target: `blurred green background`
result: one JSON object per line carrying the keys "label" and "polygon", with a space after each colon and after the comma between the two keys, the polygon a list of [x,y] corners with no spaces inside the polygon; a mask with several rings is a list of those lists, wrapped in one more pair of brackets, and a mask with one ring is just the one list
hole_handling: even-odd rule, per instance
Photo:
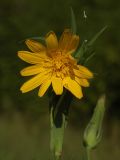
{"label": "blurred green background", "polygon": [[[86,39],[88,40],[100,30],[103,26],[108,25],[108,28],[95,44],[96,54],[87,65],[95,73],[95,77],[91,82],[91,87],[83,89],[84,97],[81,101],[75,99],[71,105],[68,127],[66,131],[63,155],[63,160],[82,160],[82,155],[83,151],[82,142],[83,131],[91,116],[97,100],[102,93],[105,93],[107,98],[106,105],[106,114],[104,124],[103,139],[99,146],[91,155],[93,160],[107,160],[105,159],[114,160],[112,159],[118,160],[120,157],[120,43],[120,1],[106,0],[43,0],[0,0],[0,160],[35,160],[48,159],[49,155],[49,121],[48,100],[47,95],[40,99],[37,95],[38,89],[26,94],[22,94],[19,90],[20,87],[25,80],[25,78],[20,76],[19,72],[26,64],[17,57],[17,51],[25,49],[27,48],[21,40],[32,37],[44,36],[48,31],[53,30],[59,35],[63,32],[64,28],[68,28],[70,25],[70,7],[72,7],[75,13],[78,28],[78,32],[80,36],[81,42]],[[83,17],[83,12],[85,9],[88,19],[86,21]]]}

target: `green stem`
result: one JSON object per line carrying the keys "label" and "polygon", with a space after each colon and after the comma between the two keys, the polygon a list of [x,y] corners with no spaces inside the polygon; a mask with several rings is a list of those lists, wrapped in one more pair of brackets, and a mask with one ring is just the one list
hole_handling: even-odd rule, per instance
{"label": "green stem", "polygon": [[56,160],[60,160],[62,158],[60,156],[56,156],[55,159]]}
{"label": "green stem", "polygon": [[50,116],[50,160],[55,160],[54,147],[53,142],[54,144],[53,139],[53,131],[52,133],[53,123],[52,113],[52,109],[51,107]]}
{"label": "green stem", "polygon": [[50,151],[50,160],[55,160],[55,156],[53,151],[51,149]]}
{"label": "green stem", "polygon": [[61,156],[56,156],[54,151],[51,151],[50,156],[50,160],[60,160],[61,158]]}
{"label": "green stem", "polygon": [[64,132],[66,124],[65,116],[66,115],[62,114],[63,121],[62,119],[62,126],[58,128],[56,127],[53,121],[53,116],[52,114],[53,108],[51,108],[50,117],[50,128],[51,126],[50,131],[50,160],[59,160],[61,159],[62,149],[64,136]]}
{"label": "green stem", "polygon": [[86,147],[85,160],[90,160],[90,149]]}

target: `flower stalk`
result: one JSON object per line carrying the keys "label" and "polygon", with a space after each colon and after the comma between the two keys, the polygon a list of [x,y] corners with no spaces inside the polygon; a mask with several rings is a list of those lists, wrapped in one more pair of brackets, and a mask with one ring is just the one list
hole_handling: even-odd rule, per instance
{"label": "flower stalk", "polygon": [[62,126],[58,128],[56,127],[53,121],[53,109],[52,107],[50,114],[50,160],[59,160],[61,159],[62,151],[63,141],[64,137],[64,133],[66,125],[65,115],[63,113],[62,116]]}
{"label": "flower stalk", "polygon": [[90,149],[88,148],[86,148],[86,151],[85,156],[86,154],[85,160],[90,160]]}
{"label": "flower stalk", "polygon": [[67,125],[67,121],[69,110],[70,104],[73,98],[73,95],[69,92],[66,90],[64,90],[64,93],[60,96],[55,95],[54,93],[52,94],[50,94],[50,126],[50,160],[60,160],[62,156],[62,152],[64,136],[65,130]]}

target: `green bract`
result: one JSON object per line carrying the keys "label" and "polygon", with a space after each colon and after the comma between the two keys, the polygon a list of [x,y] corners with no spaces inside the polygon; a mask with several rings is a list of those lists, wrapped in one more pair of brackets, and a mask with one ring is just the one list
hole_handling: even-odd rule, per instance
{"label": "green bract", "polygon": [[92,117],[90,121],[85,130],[84,135],[84,143],[85,147],[90,148],[88,149],[92,149],[95,148],[100,141],[101,140],[102,130],[102,125],[105,109],[105,96],[101,96],[99,100],[98,101],[96,106]]}

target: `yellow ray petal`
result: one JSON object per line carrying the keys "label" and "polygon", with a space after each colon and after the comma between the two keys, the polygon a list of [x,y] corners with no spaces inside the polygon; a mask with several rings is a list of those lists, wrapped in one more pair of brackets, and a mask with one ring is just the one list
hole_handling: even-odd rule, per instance
{"label": "yellow ray petal", "polygon": [[68,47],[67,52],[71,54],[72,53],[76,50],[79,44],[79,36],[75,35],[73,35],[71,39],[71,41]]}
{"label": "yellow ray petal", "polygon": [[75,35],[73,35],[71,31],[69,30],[71,29],[65,29],[65,30],[60,38],[59,43],[59,49],[64,51],[65,52],[69,52],[70,54],[74,52],[78,46],[79,42],[79,36]]}
{"label": "yellow ray petal", "polygon": [[83,79],[76,77],[75,76],[75,81],[81,86],[85,87],[89,87],[89,83],[87,79]]}
{"label": "yellow ray petal", "polygon": [[49,87],[51,83],[51,79],[49,79],[45,81],[40,87],[38,94],[41,98],[45,93]]}
{"label": "yellow ray petal", "polygon": [[28,47],[31,51],[36,52],[44,51],[45,49],[44,45],[42,45],[42,44],[38,42],[33,40],[27,39],[25,42]]}
{"label": "yellow ray petal", "polygon": [[66,77],[63,81],[63,83],[64,87],[70,91],[73,95],[80,99],[81,98],[83,97],[81,86],[75,81],[70,78],[71,77]]}
{"label": "yellow ray petal", "polygon": [[37,74],[41,72],[44,72],[46,70],[40,66],[42,65],[33,65],[28,67],[27,67],[20,71],[21,75],[24,76],[29,76]]}
{"label": "yellow ray petal", "polygon": [[54,76],[52,78],[52,83],[53,89],[56,94],[57,95],[61,95],[63,91],[63,88],[62,79]]}
{"label": "yellow ray petal", "polygon": [[70,29],[65,29],[63,33],[60,38],[59,43],[59,48],[63,50],[66,50],[68,47],[69,41],[70,41],[72,37],[72,33],[71,33]]}
{"label": "yellow ray petal", "polygon": [[20,89],[22,92],[23,93],[30,91],[41,85],[44,81],[48,79],[50,75],[49,72],[47,75],[45,71],[43,74],[43,72],[39,74],[29,80],[23,84],[21,88]]}
{"label": "yellow ray petal", "polygon": [[87,79],[93,78],[93,73],[87,69],[87,68],[83,66],[79,66],[79,67],[78,71],[77,69],[73,69],[74,73],[76,76],[84,79],[84,78]]}
{"label": "yellow ray petal", "polygon": [[18,57],[24,61],[31,64],[36,64],[41,62],[41,60],[45,59],[46,61],[46,57],[47,58],[45,53],[42,55],[41,55],[38,53],[33,53],[26,51],[18,51]]}
{"label": "yellow ray petal", "polygon": [[81,74],[85,74],[88,78],[93,78],[93,73],[85,67],[84,66],[80,66],[79,64],[79,72],[80,70]]}
{"label": "yellow ray petal", "polygon": [[48,33],[45,38],[46,40],[46,44],[49,51],[49,49],[52,50],[59,48],[58,47],[58,41],[56,35],[53,31],[52,31]]}

